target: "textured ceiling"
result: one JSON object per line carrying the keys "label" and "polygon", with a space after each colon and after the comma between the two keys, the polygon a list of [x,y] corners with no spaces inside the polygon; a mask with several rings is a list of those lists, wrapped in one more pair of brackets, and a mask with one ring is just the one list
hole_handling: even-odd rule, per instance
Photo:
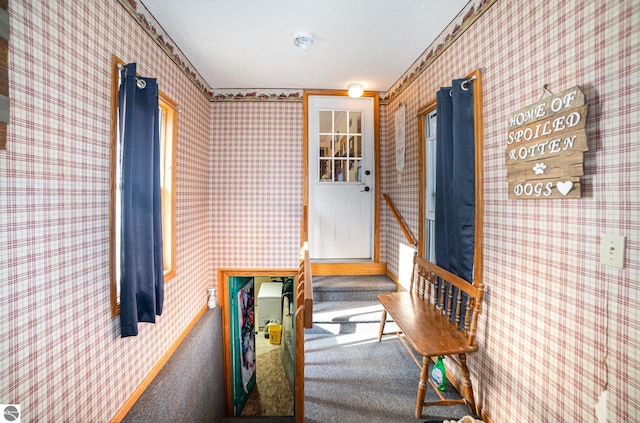
{"label": "textured ceiling", "polygon": [[[350,82],[361,82],[366,90],[387,91],[462,10],[469,0],[324,0],[320,1],[266,0],[141,0],[145,6],[212,89],[249,89],[262,88],[293,89],[345,89]],[[294,35],[300,31],[311,32],[315,41],[307,52],[293,45]]]}

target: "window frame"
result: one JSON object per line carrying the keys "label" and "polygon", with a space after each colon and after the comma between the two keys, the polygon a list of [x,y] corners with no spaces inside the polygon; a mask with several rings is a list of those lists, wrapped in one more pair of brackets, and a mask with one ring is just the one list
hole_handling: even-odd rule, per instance
{"label": "window frame", "polygon": [[[176,275],[176,156],[178,113],[178,104],[159,90],[159,113],[162,120],[160,135],[162,161],[164,165],[161,171],[161,187],[163,247],[164,277],[165,284]],[[127,63],[112,54],[112,80],[110,134],[110,192],[109,215],[109,267],[110,289],[110,302],[111,316],[116,317],[120,312],[117,262],[117,241],[116,237],[117,221],[116,206],[118,123],[118,95],[120,79],[120,67]],[[166,194],[164,181],[169,181],[171,190]],[[170,157],[164,156],[167,150],[166,145],[169,141],[170,145]],[[167,238],[170,243],[169,248],[165,248]],[[170,175],[165,174],[168,166]],[[163,206],[169,204],[169,209]]]}
{"label": "window frame", "polygon": [[[474,118],[475,184],[474,269],[474,285],[478,286],[476,281],[482,281],[483,273],[483,236],[484,198],[483,194],[484,158],[484,135],[482,81],[482,70],[478,68],[465,77],[473,79],[474,93]],[[426,159],[426,129],[425,120],[427,115],[436,109],[436,101],[435,97],[417,110],[418,136],[418,162],[419,184],[418,215],[419,221],[418,234],[419,238],[417,254],[421,257],[425,257],[426,251],[426,234],[427,230],[426,217],[427,164]]]}
{"label": "window frame", "polygon": [[[162,193],[161,197],[162,207],[163,254],[164,276],[165,283],[176,275],[176,156],[177,133],[178,115],[178,105],[161,91],[159,93],[159,109],[163,111],[160,135],[161,147],[161,156],[164,156],[161,171],[161,187]],[[171,157],[166,158],[167,146],[170,142]],[[168,181],[170,185],[169,193],[166,193],[166,182]],[[168,249],[165,240],[169,239],[170,245]],[[166,174],[169,169],[169,175]]]}
{"label": "window frame", "polygon": [[423,159],[426,164],[425,171],[425,176],[426,180],[424,193],[425,209],[425,231],[424,244],[425,251],[423,257],[435,264],[435,192],[436,188],[435,179],[436,174],[435,169],[436,165],[437,137],[436,133],[431,132],[432,126],[431,122],[434,120],[437,127],[437,110],[434,108],[424,112],[422,119],[424,130],[420,142],[424,144],[425,154]]}

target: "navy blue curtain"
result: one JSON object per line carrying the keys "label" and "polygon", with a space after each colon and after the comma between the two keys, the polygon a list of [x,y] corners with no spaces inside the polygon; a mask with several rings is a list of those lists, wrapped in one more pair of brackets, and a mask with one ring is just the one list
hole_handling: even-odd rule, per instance
{"label": "navy blue curtain", "polygon": [[473,101],[473,83],[465,79],[452,80],[452,87],[443,87],[437,93],[437,136],[435,234],[436,264],[463,278],[471,283],[473,279],[475,200],[475,167]]}
{"label": "navy blue curtain", "polygon": [[138,332],[138,322],[155,322],[156,316],[162,314],[164,277],[163,266],[160,188],[160,157],[158,95],[158,87],[155,79],[136,77],[136,64],[132,63],[125,66],[121,73],[121,83],[119,91],[119,124],[121,149],[122,185],[122,206],[120,303],[121,337],[136,336]]}

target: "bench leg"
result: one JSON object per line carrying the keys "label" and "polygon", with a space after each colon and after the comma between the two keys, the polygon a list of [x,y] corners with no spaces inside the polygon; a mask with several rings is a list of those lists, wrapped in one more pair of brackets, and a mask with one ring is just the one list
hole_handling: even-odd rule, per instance
{"label": "bench leg", "polygon": [[461,375],[462,377],[462,395],[467,401],[472,412],[472,413],[477,414],[475,402],[472,385],[470,377],[470,373],[466,363],[466,354],[459,354]]}
{"label": "bench leg", "polygon": [[383,309],[381,317],[381,319],[378,337],[378,342],[382,342],[381,341],[384,331],[385,325],[387,317],[387,313],[386,309]]}
{"label": "bench leg", "polygon": [[426,385],[428,378],[428,373],[429,365],[431,361],[430,357],[424,356],[423,361],[417,395],[416,401],[415,416],[417,418],[421,418],[424,405],[424,401],[426,393]]}

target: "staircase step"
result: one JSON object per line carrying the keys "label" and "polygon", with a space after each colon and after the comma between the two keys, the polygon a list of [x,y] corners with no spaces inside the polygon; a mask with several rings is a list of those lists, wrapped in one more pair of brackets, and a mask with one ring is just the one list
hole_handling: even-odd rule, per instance
{"label": "staircase step", "polygon": [[343,323],[347,322],[358,323],[379,323],[383,309],[380,303],[377,301],[327,301],[314,303],[313,312],[313,323]]}
{"label": "staircase step", "polygon": [[314,302],[357,301],[377,301],[377,294],[385,292],[395,292],[398,286],[389,278],[385,275],[359,275],[357,276],[314,276],[313,280]]}
{"label": "staircase step", "polygon": [[296,419],[292,416],[263,416],[261,417],[227,417],[221,419],[221,423],[294,423]]}
{"label": "staircase step", "polygon": [[[328,336],[333,337],[337,335],[349,335],[358,334],[362,339],[373,340],[377,340],[379,329],[379,322],[349,322],[327,323],[317,323],[313,322],[313,327],[305,330],[305,340],[312,340],[318,338],[323,338]],[[385,325],[385,332],[387,333],[400,330],[392,320]]]}

